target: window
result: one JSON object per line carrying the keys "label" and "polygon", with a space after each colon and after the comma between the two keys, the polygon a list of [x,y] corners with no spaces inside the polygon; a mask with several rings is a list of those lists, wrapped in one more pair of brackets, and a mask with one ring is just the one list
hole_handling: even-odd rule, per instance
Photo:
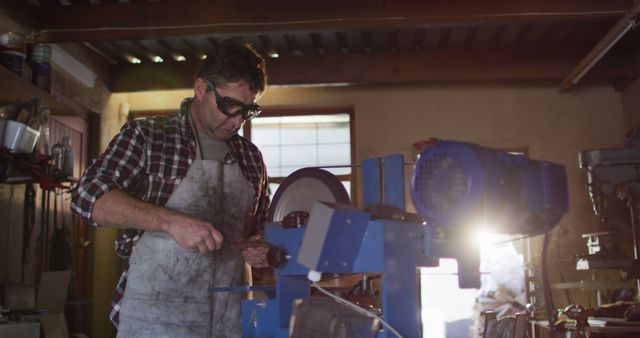
{"label": "window", "polygon": [[352,162],[353,115],[351,109],[310,109],[305,111],[295,110],[265,111],[262,116],[247,123],[245,133],[262,152],[270,179],[270,188],[272,197],[281,182],[291,173],[301,168],[310,167],[320,167],[334,174],[340,179],[351,196],[352,171],[350,166]]}

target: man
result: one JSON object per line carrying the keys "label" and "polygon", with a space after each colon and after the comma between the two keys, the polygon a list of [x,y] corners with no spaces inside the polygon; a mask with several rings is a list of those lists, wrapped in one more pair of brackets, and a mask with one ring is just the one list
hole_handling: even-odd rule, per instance
{"label": "man", "polygon": [[236,293],[211,293],[209,288],[241,285],[245,261],[255,267],[266,267],[266,248],[237,249],[228,242],[259,238],[269,204],[266,172],[261,153],[252,143],[237,134],[245,121],[258,115],[261,109],[254,101],[266,88],[265,62],[249,45],[226,39],[212,50],[195,74],[193,98],[183,100],[180,114],[133,121],[124,126],[105,151],[85,172],[73,194],[72,209],[93,224],[127,229],[116,243],[116,251],[120,256],[129,257],[129,266],[122,275],[116,289],[110,318],[118,330],[118,337],[240,337],[240,295]]}

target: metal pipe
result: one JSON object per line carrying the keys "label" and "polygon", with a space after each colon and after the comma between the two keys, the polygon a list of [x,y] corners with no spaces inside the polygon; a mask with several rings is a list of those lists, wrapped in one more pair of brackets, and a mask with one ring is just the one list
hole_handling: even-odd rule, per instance
{"label": "metal pipe", "polygon": [[579,82],[629,30],[635,26],[640,14],[640,3],[637,2],[614,26],[589,52],[578,64],[562,82],[559,89],[562,92],[568,91],[571,87]]}

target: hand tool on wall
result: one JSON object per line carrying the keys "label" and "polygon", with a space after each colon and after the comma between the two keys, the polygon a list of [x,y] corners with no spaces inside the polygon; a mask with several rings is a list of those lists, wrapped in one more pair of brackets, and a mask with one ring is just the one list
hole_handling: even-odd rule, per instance
{"label": "hand tool on wall", "polygon": [[36,193],[31,183],[27,183],[25,187],[23,214],[22,256],[21,273],[21,281],[25,282],[25,265],[27,265],[29,261],[29,251],[31,240],[31,236],[33,232],[33,228],[35,225],[35,219],[36,207],[35,203]]}

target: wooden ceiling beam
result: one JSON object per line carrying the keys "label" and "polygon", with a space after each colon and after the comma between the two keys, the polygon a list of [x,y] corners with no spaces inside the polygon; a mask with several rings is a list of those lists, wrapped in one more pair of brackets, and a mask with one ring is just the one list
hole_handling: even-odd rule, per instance
{"label": "wooden ceiling beam", "polygon": [[479,28],[477,26],[470,29],[469,30],[465,36],[464,41],[464,47],[467,48],[472,48],[474,43],[475,42],[478,31]]}
{"label": "wooden ceiling beam", "polygon": [[[360,84],[394,84],[451,83],[542,80],[559,81],[583,54],[583,51],[554,50],[543,53],[533,53],[529,51],[508,52],[485,49],[458,53],[450,51],[431,51],[427,53],[417,53],[409,51],[363,54],[343,54],[319,56],[288,56],[267,60],[267,68],[270,84],[277,85],[345,83]],[[140,91],[144,90],[190,88],[193,81],[192,77],[198,62],[166,62],[160,65],[149,63],[137,65],[112,65],[113,78],[117,81],[112,83],[111,90],[117,92]],[[627,76],[634,57],[626,55],[612,55],[590,73],[590,78],[604,80],[608,83],[613,79]]]}
{"label": "wooden ceiling beam", "polygon": [[335,33],[339,51],[344,54],[346,54],[350,53],[349,44],[347,38],[347,36],[345,32],[337,32]]}
{"label": "wooden ceiling beam", "polygon": [[443,49],[445,49],[449,43],[450,38],[452,29],[451,27],[443,27],[440,33],[440,37],[436,46],[436,48]]}
{"label": "wooden ceiling beam", "polygon": [[394,2],[392,7],[385,1],[355,0],[351,1],[329,0],[312,2],[288,0],[276,1],[248,0],[228,2],[201,0],[191,0],[187,6],[183,0],[165,0],[123,3],[119,2],[102,3],[89,6],[41,6],[36,9],[35,41],[40,42],[122,40],[203,34],[245,34],[322,30],[366,29],[374,27],[386,29],[414,26],[436,26],[521,23],[544,21],[572,21],[620,18],[632,4],[633,0],[544,0],[539,1],[521,0],[463,1],[431,0],[405,0]]}
{"label": "wooden ceiling beam", "polygon": [[394,52],[398,50],[399,48],[399,30],[395,29],[392,29],[387,32],[387,38],[388,44],[387,42],[388,49],[389,51]]}
{"label": "wooden ceiling beam", "polygon": [[315,51],[316,51],[317,55],[324,55],[327,53],[322,37],[319,33],[311,33],[310,35],[313,46]]}
{"label": "wooden ceiling beam", "polygon": [[415,30],[414,35],[413,47],[415,51],[422,51],[424,48],[425,33],[426,29],[424,28],[419,28]]}
{"label": "wooden ceiling beam", "polygon": [[373,35],[371,31],[363,31],[362,34],[363,48],[365,53],[371,53],[373,50]]}
{"label": "wooden ceiling beam", "polygon": [[295,35],[289,34],[285,34],[284,37],[290,52],[295,56],[300,56],[304,54],[298,43],[296,38]]}

